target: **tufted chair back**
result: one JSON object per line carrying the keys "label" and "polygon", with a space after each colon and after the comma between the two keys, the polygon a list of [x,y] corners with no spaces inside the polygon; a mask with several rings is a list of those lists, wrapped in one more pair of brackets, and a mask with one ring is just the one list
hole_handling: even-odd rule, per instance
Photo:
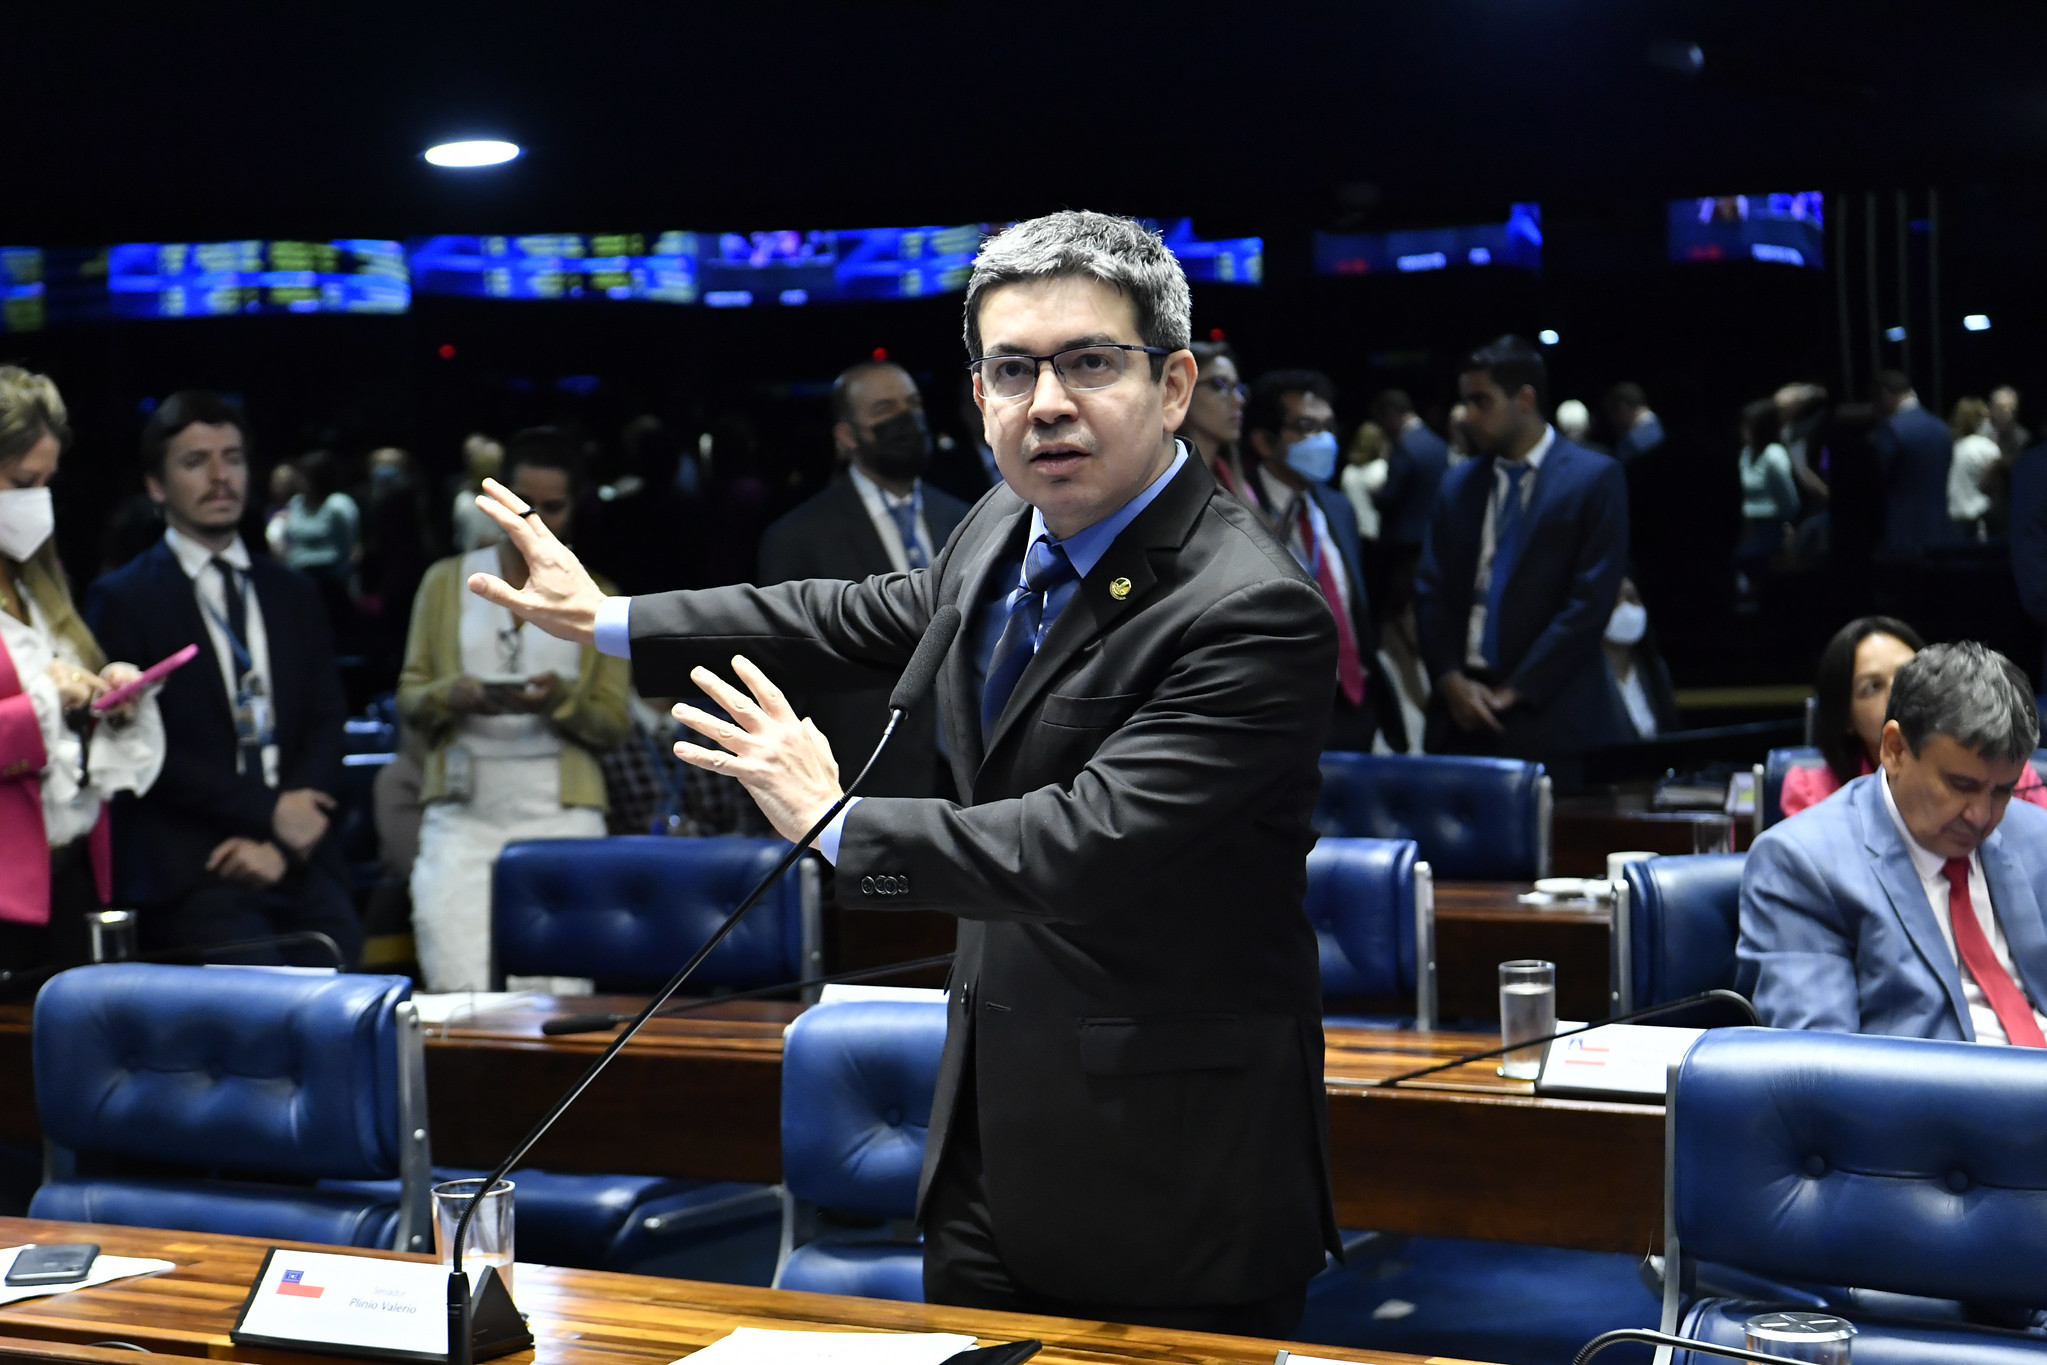
{"label": "tufted chair back", "polygon": [[1644,1008],[1712,989],[1735,989],[1740,886],[1745,854],[1706,854],[1659,857],[1627,864],[1624,877],[1624,900],[1617,908],[1618,933],[1614,936],[1615,1012]]}
{"label": "tufted chair back", "polygon": [[[1699,1261],[1721,1262],[1773,1280],[1859,1287],[1923,1306],[1938,1301],[1975,1305],[1974,1318],[2019,1321],[2047,1304],[2047,1055],[2036,1050],[1890,1037],[1740,1028],[1706,1033],[1672,1073],[1669,1114],[1665,1250],[1680,1273],[1666,1277],[1664,1329],[1739,1345],[1741,1317],[1764,1306],[1710,1299],[1688,1306],[1681,1301]],[[1854,1350],[1858,1362],[2038,1360],[2039,1339],[1968,1324],[1957,1311],[1946,1325],[1863,1323]]]}
{"label": "tufted chair back", "polygon": [[[250,968],[121,963],[67,970],[46,984],[36,1000],[33,1048],[38,1113],[60,1177],[41,1187],[30,1210],[37,1216],[418,1250],[430,1247],[428,1146],[421,1037],[406,977],[310,974]],[[334,1195],[311,1187],[317,1179],[391,1179],[402,1180],[396,1200]]]}
{"label": "tufted chair back", "polygon": [[793,1214],[775,1287],[921,1301],[921,1249],[913,1242],[821,1235],[797,1247],[795,1210],[803,1205],[857,1221],[882,1224],[914,1218],[928,1125],[947,1026],[943,1002],[876,1000],[827,1005],[804,1012],[787,1028],[783,1050],[782,1151],[784,1182]]}
{"label": "tufted chair back", "polygon": [[1548,875],[1552,800],[1550,779],[1540,764],[1484,757],[1327,752],[1321,756],[1322,789],[1313,820],[1321,836],[1413,840],[1437,878],[1451,880],[1526,881]]}
{"label": "tufted chair back", "polygon": [[1430,865],[1417,859],[1414,840],[1321,838],[1308,855],[1305,910],[1318,935],[1324,1001],[1366,997],[1414,999],[1418,1028],[1434,1027],[1433,952],[1433,891]]}
{"label": "tufted chair back", "polygon": [[[735,836],[695,838],[625,836],[602,839],[527,841],[506,846],[493,872],[493,942],[497,974],[592,977],[601,991],[642,994],[657,987],[695,951],[789,846],[784,840]],[[821,961],[816,868],[809,859],[799,861],[707,959],[692,979],[698,985],[753,989],[818,974]]]}

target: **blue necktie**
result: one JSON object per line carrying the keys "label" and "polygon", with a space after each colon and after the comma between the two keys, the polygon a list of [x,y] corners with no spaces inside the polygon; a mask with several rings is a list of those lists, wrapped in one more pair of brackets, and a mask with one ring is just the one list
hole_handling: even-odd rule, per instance
{"label": "blue necktie", "polygon": [[1488,665],[1496,670],[1499,666],[1499,625],[1502,599],[1518,551],[1524,516],[1522,480],[1531,470],[1526,463],[1502,461],[1499,466],[1507,476],[1506,493],[1499,505],[1495,519],[1494,549],[1486,593],[1487,612],[1481,643],[1481,652]]}
{"label": "blue necktie", "polygon": [[914,496],[911,500],[899,503],[884,503],[898,530],[908,567],[914,570],[928,567],[928,561],[916,533],[916,521],[919,502]]}
{"label": "blue necktie", "polygon": [[1079,577],[1062,547],[1045,537],[1033,543],[1025,558],[1024,573],[1025,585],[1012,591],[1007,602],[1008,619],[992,656],[981,701],[984,741],[990,734],[1051,622],[1044,613],[1048,595]]}

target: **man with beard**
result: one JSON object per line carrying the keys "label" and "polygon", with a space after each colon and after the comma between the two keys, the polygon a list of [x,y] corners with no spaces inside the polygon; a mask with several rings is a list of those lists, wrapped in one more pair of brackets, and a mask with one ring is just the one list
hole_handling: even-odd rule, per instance
{"label": "man with beard", "polygon": [[[757,581],[762,586],[814,578],[854,580],[927,568],[968,509],[966,504],[924,480],[932,449],[920,392],[901,365],[868,361],[847,369],[835,381],[831,397],[834,443],[844,467],[824,490],[770,525],[762,540]],[[908,716],[863,789],[876,795],[926,797],[948,793],[952,785],[938,753],[934,703],[928,700]],[[791,703],[814,720],[839,754],[866,753],[878,742],[887,718],[889,690],[809,692],[799,679],[789,679]]]}

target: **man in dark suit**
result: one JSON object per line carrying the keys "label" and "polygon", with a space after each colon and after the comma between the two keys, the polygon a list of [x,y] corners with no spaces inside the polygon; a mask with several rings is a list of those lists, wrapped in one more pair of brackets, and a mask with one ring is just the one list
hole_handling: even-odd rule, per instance
{"label": "man in dark suit", "polygon": [[[922,478],[931,457],[931,441],[918,388],[905,369],[889,362],[866,362],[842,372],[832,388],[833,438],[842,466],[824,490],[771,524],[763,538],[757,582],[763,586],[804,579],[858,579],[928,567],[967,511],[967,505]],[[933,796],[950,787],[940,770],[935,702],[925,701],[904,718],[897,735],[868,778],[865,790],[877,796]],[[878,741],[888,718],[888,688],[842,693],[793,683],[788,690],[793,705],[816,721],[837,753],[866,754]]]}
{"label": "man in dark suit", "polygon": [[1006,482],[979,501],[929,569],[851,584],[821,581],[607,601],[570,556],[498,491],[492,513],[534,566],[524,591],[480,575],[471,585],[550,631],[631,655],[642,690],[662,693],[693,681],[733,714],[733,724],[685,707],[677,715],[726,749],[685,750],[691,763],[738,777],[785,836],[800,837],[836,800],[840,772],[754,662],[731,660],[750,698],[712,673],[739,648],[774,672],[847,688],[894,677],[941,605],[967,615],[936,684],[959,800],[861,799],[818,839],[844,905],[946,910],[962,920],[921,1195],[930,1300],[1269,1336],[1288,1333],[1337,1233],[1328,1191],[1316,946],[1301,907],[1323,728],[1336,675],[1335,627],[1320,590],[1243,505],[1217,489],[1201,459],[1173,438],[1195,386],[1186,279],[1160,238],[1128,220],[1067,211],[1017,225],[984,245],[966,294],[967,337],[986,434]]}
{"label": "man in dark suit", "polygon": [[2029,780],[2039,724],[2030,687],[2018,666],[1979,644],[1932,645],[1908,661],[1894,676],[1880,749],[1881,769],[1763,833],[1744,865],[1740,899],[1739,984],[1768,1026],[2047,1046],[2047,812],[2011,797],[2018,782]]}
{"label": "man in dark suit", "polygon": [[1418,624],[1424,660],[1432,679],[1427,747],[1432,752],[1490,754],[1543,761],[1563,790],[1581,782],[1583,754],[1594,746],[1623,739],[1631,732],[1608,677],[1600,645],[1626,568],[1628,539],[1626,488],[1620,464],[1559,438],[1546,421],[1547,371],[1540,354],[1521,337],[1504,336],[1469,356],[1458,382],[1475,455],[1447,476],[1417,575]]}
{"label": "man in dark suit", "polygon": [[[1373,400],[1372,417],[1388,435],[1387,481],[1372,497],[1381,514],[1380,546],[1404,562],[1404,571],[1411,583],[1412,565],[1419,556],[1448,466],[1447,443],[1420,420],[1407,393],[1397,389],[1384,391]],[[1382,604],[1387,611],[1398,611],[1400,604],[1390,600]],[[1396,574],[1403,572],[1403,565],[1395,565]]]}
{"label": "man in dark suit", "polygon": [[1884,530],[1879,552],[1901,556],[1914,555],[1954,539],[1953,525],[1947,515],[1947,484],[1954,440],[1943,420],[1922,407],[1907,377],[1896,371],[1881,371],[1875,381],[1874,401],[1879,419],[1872,441],[1879,463],[1884,493]]}
{"label": "man in dark suit", "polygon": [[1654,451],[1665,442],[1666,432],[1657,414],[1649,407],[1646,393],[1640,385],[1632,382],[1623,382],[1613,386],[1604,399],[1604,414],[1614,438],[1613,458],[1625,466]]}
{"label": "man in dark suit", "polygon": [[[139,904],[142,941],[151,948],[201,947],[311,930],[332,937],[351,967],[359,958],[363,938],[338,850],[327,836],[339,785],[344,707],[321,593],[307,578],[268,558],[252,556],[237,533],[247,494],[247,425],[238,408],[217,394],[187,390],[164,401],[146,423],[142,443],[146,487],[169,526],[158,545],[92,584],[86,609],[95,636],[118,657],[155,660],[197,643],[199,656],[168,679],[159,697],[168,745],[162,774],[146,796],[127,804],[115,822],[123,896]],[[214,960],[328,965],[332,958],[308,944],[221,954]]]}
{"label": "man in dark suit", "polygon": [[1397,701],[1377,662],[1377,632],[1362,563],[1356,516],[1347,498],[1330,484],[1337,458],[1332,382],[1318,371],[1269,372],[1255,381],[1244,409],[1242,429],[1247,455],[1240,493],[1320,588],[1338,627],[1337,682],[1325,748],[1369,752],[1383,717],[1389,745],[1398,752],[1406,749]]}

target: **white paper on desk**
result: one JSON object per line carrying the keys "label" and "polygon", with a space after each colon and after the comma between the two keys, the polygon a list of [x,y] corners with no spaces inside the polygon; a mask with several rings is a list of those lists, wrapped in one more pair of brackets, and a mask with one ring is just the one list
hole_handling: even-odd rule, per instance
{"label": "white paper on desk", "polygon": [[818,1005],[883,1000],[943,1003],[947,995],[942,989],[836,983],[823,986]]}
{"label": "white paper on desk", "polygon": [[485,992],[481,991],[458,991],[438,994],[416,994],[411,997],[423,1026],[443,1026],[461,1018],[467,1018],[516,1005],[535,998],[535,993],[526,991]]}
{"label": "white paper on desk", "polygon": [[684,1358],[691,1365],[939,1365],[952,1356],[975,1346],[976,1338],[962,1334],[921,1333],[796,1331],[739,1327],[726,1337]]}
{"label": "white paper on desk", "polygon": [[[54,1285],[8,1286],[0,1283],[0,1306],[36,1297],[60,1294],[133,1276],[176,1269],[175,1262],[164,1260],[112,1256],[103,1254],[96,1257],[87,1276],[81,1281]],[[0,1249],[0,1280],[12,1269],[15,1258],[26,1246]]]}

